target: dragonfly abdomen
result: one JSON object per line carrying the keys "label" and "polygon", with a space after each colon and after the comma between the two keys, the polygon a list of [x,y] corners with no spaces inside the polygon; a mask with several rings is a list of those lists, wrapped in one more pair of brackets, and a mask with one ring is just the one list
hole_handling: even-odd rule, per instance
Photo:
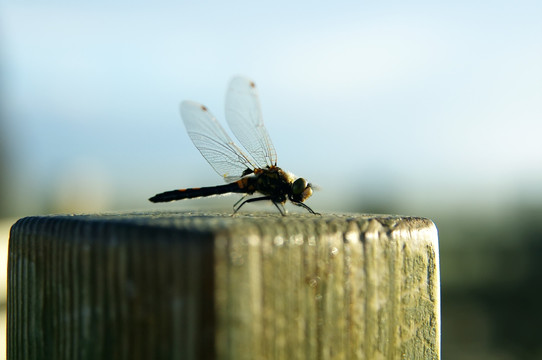
{"label": "dragonfly abdomen", "polygon": [[191,188],[174,190],[161,193],[154,196],[149,199],[152,202],[167,202],[177,200],[187,199],[217,195],[229,193],[246,193],[247,189],[241,188],[237,182],[228,184],[208,187],[196,188]]}

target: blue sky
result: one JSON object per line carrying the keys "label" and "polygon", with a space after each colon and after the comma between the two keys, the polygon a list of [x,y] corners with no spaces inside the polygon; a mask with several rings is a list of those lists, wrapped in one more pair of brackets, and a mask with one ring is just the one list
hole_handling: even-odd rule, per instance
{"label": "blue sky", "polygon": [[[2,82],[2,139],[7,142],[12,200],[15,213],[40,212],[47,206],[70,210],[70,199],[85,191],[90,198],[83,198],[81,211],[145,208],[147,198],[156,192],[181,187],[212,185],[221,181],[189,141],[177,111],[180,100],[191,99],[205,104],[223,121],[224,94],[230,77],[239,73],[252,77],[259,86],[265,122],[279,155],[279,165],[323,187],[310,201],[316,207],[339,210],[367,199],[393,198],[399,203],[423,207],[458,206],[466,201],[486,207],[520,198],[542,201],[542,41],[542,3],[536,1],[494,2],[459,1],[451,2],[335,2],[322,5],[312,2],[216,2],[148,5],[56,2],[48,5],[1,1],[0,6],[0,67]],[[173,206],[199,207],[198,201]]]}

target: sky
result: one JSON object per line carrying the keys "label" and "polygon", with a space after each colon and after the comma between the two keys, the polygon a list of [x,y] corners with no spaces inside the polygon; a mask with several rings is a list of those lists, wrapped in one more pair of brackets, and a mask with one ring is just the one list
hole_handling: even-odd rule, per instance
{"label": "sky", "polygon": [[[0,1],[0,103],[2,107],[0,128],[9,190],[4,201],[16,216],[52,211],[83,212],[156,208],[145,200],[158,192],[177,188],[216,185],[222,181],[196,150],[186,134],[178,109],[181,100],[194,100],[206,105],[224,125],[224,99],[229,79],[240,74],[252,78],[258,86],[265,123],[277,151],[280,166],[317,184],[321,188],[307,203],[314,208],[335,211],[378,207],[378,202],[393,202],[402,211],[422,212],[437,208],[502,206],[516,200],[542,202],[542,22],[542,4],[538,1],[457,1],[373,2],[341,1],[325,3],[280,1],[259,3],[249,1],[145,4],[95,2],[83,4],[61,1],[44,4]],[[201,199],[166,205],[166,209],[204,207],[211,203]]]}

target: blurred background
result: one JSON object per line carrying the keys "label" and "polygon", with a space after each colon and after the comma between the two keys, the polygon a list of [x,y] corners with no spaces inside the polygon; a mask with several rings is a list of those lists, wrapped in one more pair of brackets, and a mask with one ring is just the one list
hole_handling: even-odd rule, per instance
{"label": "blurred background", "polygon": [[[99,1],[83,4],[57,0],[43,4],[0,1],[0,234],[2,238],[4,271],[8,232],[16,218],[49,213],[80,213],[158,209],[230,209],[237,196],[153,205],[146,200],[157,192],[178,188],[221,184],[221,180],[190,142],[179,115],[178,103],[186,99],[202,102],[222,121],[226,87],[231,77],[240,73],[254,79],[259,88],[265,122],[278,153],[280,166],[308,179],[322,188],[306,203],[317,211],[347,211],[427,216],[439,227],[442,280],[442,352],[444,358],[479,359],[511,359],[542,358],[540,339],[542,264],[542,3],[538,1],[509,1],[383,2],[337,1],[325,3],[279,1],[265,3],[244,1],[186,3],[163,2],[150,5]],[[1,306],[5,312],[5,275],[1,276]],[[276,210],[270,205],[249,205],[244,210]]]}

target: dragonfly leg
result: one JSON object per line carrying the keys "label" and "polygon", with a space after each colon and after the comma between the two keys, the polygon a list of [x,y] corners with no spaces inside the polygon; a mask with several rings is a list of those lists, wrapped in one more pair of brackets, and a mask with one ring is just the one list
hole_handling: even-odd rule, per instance
{"label": "dragonfly leg", "polygon": [[[233,205],[234,213],[234,215],[236,211],[237,212],[238,208],[237,209],[237,210],[236,209],[237,205],[241,202],[248,196],[251,194],[244,194],[246,195],[242,195],[244,196],[242,197]],[[239,209],[242,205],[242,203],[240,207],[239,205]]]}
{"label": "dragonfly leg", "polygon": [[[246,195],[238,201],[234,206],[234,213],[231,215],[233,215],[239,211],[239,210],[244,204],[257,201],[270,200],[272,200],[273,199],[269,196],[265,196],[244,200],[247,195]],[[282,215],[285,215],[281,209],[279,207],[279,211],[280,211]],[[241,203],[241,204],[237,206],[237,205],[240,201]],[[278,209],[278,207],[275,202],[273,202],[277,207]]]}
{"label": "dragonfly leg", "polygon": [[286,210],[284,207],[284,205],[278,202],[273,201],[273,203],[279,211],[280,212],[282,216],[286,216],[287,211]]}
{"label": "dragonfly leg", "polygon": [[321,214],[314,211],[308,206],[305,204],[301,202],[293,202],[292,200],[292,203],[296,205],[304,208],[311,213],[315,215],[321,215]]}

